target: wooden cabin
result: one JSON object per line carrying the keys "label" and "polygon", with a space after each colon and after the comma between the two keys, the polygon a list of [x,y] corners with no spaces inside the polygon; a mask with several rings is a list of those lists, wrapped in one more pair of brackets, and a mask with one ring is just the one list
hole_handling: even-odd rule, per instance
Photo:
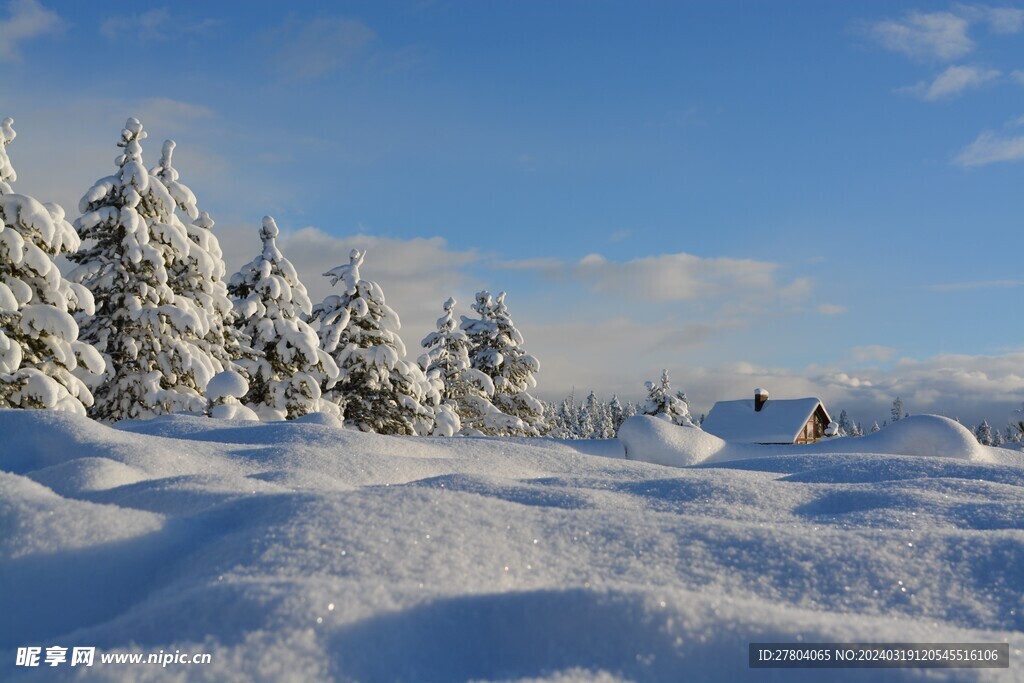
{"label": "wooden cabin", "polygon": [[727,441],[742,443],[773,444],[803,444],[816,442],[824,436],[831,419],[821,401],[816,398],[780,399],[770,400],[767,391],[756,389],[753,400],[747,399],[716,402],[701,425],[703,430]]}

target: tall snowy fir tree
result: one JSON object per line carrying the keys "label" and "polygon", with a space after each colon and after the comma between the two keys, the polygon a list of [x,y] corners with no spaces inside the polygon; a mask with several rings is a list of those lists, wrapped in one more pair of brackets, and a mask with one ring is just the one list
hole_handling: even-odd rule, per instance
{"label": "tall snowy fir tree", "polygon": [[338,375],[338,368],[331,356],[320,348],[318,335],[304,319],[311,311],[311,302],[293,264],[284,257],[275,243],[280,231],[273,218],[268,216],[263,219],[260,235],[263,246],[260,254],[231,278],[227,291],[234,300],[234,324],[250,342],[254,357],[239,360],[249,383],[249,390],[241,401],[265,421],[291,419],[315,412],[339,414],[335,404],[322,398],[322,387],[332,387]]}
{"label": "tall snowy fir tree", "polygon": [[904,404],[901,398],[897,397],[893,402],[891,410],[891,419],[893,423],[907,416],[904,408]]}
{"label": "tall snowy fir tree", "polygon": [[660,417],[677,425],[695,427],[696,425],[690,416],[688,404],[684,393],[680,391],[673,395],[667,369],[663,371],[660,382],[646,382],[645,386],[649,393],[642,414]]}
{"label": "tall snowy fir tree", "polygon": [[80,240],[64,216],[64,210],[56,204],[42,204],[31,197],[14,193],[11,185],[17,178],[5,148],[15,137],[12,118],[0,121],[0,408],[28,408],[61,410],[83,415],[94,400],[87,386],[76,374],[95,375],[104,371],[103,359],[93,347],[77,339],[80,331],[72,314],[79,312],[90,315],[94,312],[92,295],[87,288],[64,279],[54,261],[56,257],[78,250]]}
{"label": "tall snowy fir tree", "polygon": [[534,375],[539,369],[539,362],[521,348],[523,337],[511,319],[504,301],[506,295],[503,291],[493,300],[489,292],[482,291],[477,294],[473,309],[480,318],[462,317],[461,329],[466,332],[470,342],[470,358],[473,367],[490,377],[495,387],[493,403],[502,412],[520,419],[523,424],[522,429],[508,434],[514,436],[537,436],[547,431],[544,414],[544,404],[528,392],[537,385]]}
{"label": "tall snowy fir tree", "polygon": [[234,361],[245,355],[247,342],[230,323],[233,311],[225,280],[226,269],[219,241],[213,232],[214,222],[207,213],[199,211],[196,198],[191,189],[180,181],[180,174],[173,164],[173,154],[177,144],[172,140],[166,140],[163,145],[160,163],[149,172],[165,185],[177,208],[172,218],[179,228],[171,234],[186,234],[190,241],[186,249],[171,249],[166,252],[169,258],[166,264],[171,288],[177,297],[193,302],[202,320],[203,333],[194,342],[209,358],[212,366],[216,372],[239,369]]}
{"label": "tall snowy fir tree", "polygon": [[482,435],[495,436],[523,431],[522,422],[516,417],[504,414],[493,405],[494,384],[487,375],[471,367],[469,352],[470,342],[465,332],[458,328],[454,318],[455,299],[449,298],[444,304],[444,314],[437,322],[437,329],[421,340],[426,352],[420,356],[419,363],[429,377],[436,375],[442,384],[441,395],[443,405],[451,406],[458,416],[460,423],[460,434],[470,436]]}
{"label": "tall snowy fir tree", "polygon": [[[104,381],[94,390],[95,402],[88,414],[97,419],[109,421],[182,411],[201,413],[207,408],[202,392],[215,370],[209,359],[193,342],[205,333],[204,322],[193,302],[176,296],[168,284],[167,265],[171,248],[187,252],[189,239],[173,218],[174,202],[163,183],[149,174],[143,165],[141,141],[147,136],[138,120],[131,117],[124,127],[118,146],[124,151],[116,160],[117,172],[96,182],[80,202],[81,215],[74,225],[86,246],[68,257],[77,266],[69,277],[90,289],[95,301],[95,316],[79,316],[82,339],[94,345],[106,358]],[[152,239],[151,226],[160,238]]]}
{"label": "tall snowy fir tree", "polygon": [[354,249],[350,254],[350,261],[325,273],[333,287],[342,282],[341,293],[330,295],[312,311],[310,322],[320,322],[320,347],[334,359],[340,371],[337,382],[325,395],[342,409],[346,423],[363,431],[403,435],[428,435],[434,430],[436,410],[441,400],[438,388],[429,382],[419,366],[405,359],[406,349],[399,335],[400,323],[398,315],[386,304],[383,292],[377,283],[362,279],[359,272],[366,253]]}

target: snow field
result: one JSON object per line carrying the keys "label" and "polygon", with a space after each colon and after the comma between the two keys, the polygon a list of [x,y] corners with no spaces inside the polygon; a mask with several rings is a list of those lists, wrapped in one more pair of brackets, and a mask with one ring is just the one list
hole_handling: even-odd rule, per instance
{"label": "snow field", "polygon": [[[214,664],[188,667],[98,666],[74,673],[95,680],[344,680],[368,681],[569,680],[706,681],[729,680],[1018,680],[1024,628],[1024,470],[1008,451],[974,448],[956,458],[945,423],[908,419],[910,434],[868,437],[809,447],[720,446],[689,454],[697,467],[675,468],[623,459],[620,442],[469,438],[398,438],[340,429],[334,419],[314,414],[288,423],[247,423],[174,415],[110,428],[74,415],[39,411],[0,411],[0,576],[7,618],[0,620],[0,678],[52,680],[73,671],[12,670],[15,647],[29,645],[94,645],[103,650],[210,652]],[[749,670],[745,655],[750,641],[1011,642],[1011,670]],[[622,437],[628,457],[683,454],[685,442],[710,436],[656,419],[634,418]],[[946,457],[877,452],[896,445],[915,452],[929,439],[947,445]]]}

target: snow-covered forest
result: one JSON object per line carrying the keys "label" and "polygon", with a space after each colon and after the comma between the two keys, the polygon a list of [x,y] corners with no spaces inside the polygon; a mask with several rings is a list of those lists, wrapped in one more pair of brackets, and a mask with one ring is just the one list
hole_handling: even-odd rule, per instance
{"label": "snow-covered forest", "polygon": [[[182,412],[237,419],[284,420],[319,412],[342,419],[353,428],[385,434],[538,436],[549,432],[542,402],[530,395],[540,363],[525,351],[502,294],[478,293],[471,314],[454,323],[454,299],[447,300],[436,331],[423,340],[424,355],[412,361],[400,334],[400,316],[387,305],[381,286],[361,276],[367,254],[353,249],[347,261],[323,274],[337,291],[314,305],[293,266],[275,243],[280,231],[273,217],[265,217],[259,230],[263,250],[229,278],[212,220],[174,166],[175,141],[165,141],[159,162],[147,170],[143,158],[144,127],[132,117],[121,131],[114,174],[100,178],[84,193],[72,226],[62,208],[13,191],[16,175],[7,147],[16,138],[11,118],[3,121],[0,157],[0,200],[4,218],[0,247],[0,407],[66,410],[107,423]],[[75,266],[65,276],[56,264],[63,256]]]}
{"label": "snow-covered forest", "polygon": [[[0,127],[0,353],[0,407],[64,410],[109,422],[183,412],[235,419],[282,420],[323,412],[363,431],[407,435],[549,436],[566,439],[611,439],[628,416],[657,415],[677,425],[698,426],[683,390],[673,392],[667,370],[656,382],[646,382],[647,399],[640,404],[600,398],[592,391],[581,401],[573,395],[552,406],[531,395],[541,363],[524,349],[524,339],[510,316],[505,295],[481,291],[458,323],[453,297],[444,302],[436,330],[422,339],[423,354],[414,361],[402,340],[399,314],[387,305],[382,287],[361,275],[373,268],[364,251],[353,250],[341,264],[323,274],[336,291],[314,305],[295,268],[275,243],[281,230],[269,215],[258,229],[263,248],[251,262],[229,277],[212,220],[174,165],[175,141],[164,141],[158,163],[147,170],[143,158],[144,127],[130,117],[115,144],[120,149],[113,175],[101,177],[83,196],[72,224],[63,208],[20,193],[8,147],[17,137],[10,117]],[[1012,419],[1006,424],[984,421],[971,429],[982,445],[1016,445],[1024,442],[1024,427]],[[862,436],[908,415],[898,396],[888,417],[866,428],[842,410],[828,436]],[[57,264],[65,260],[74,266],[63,274]]]}

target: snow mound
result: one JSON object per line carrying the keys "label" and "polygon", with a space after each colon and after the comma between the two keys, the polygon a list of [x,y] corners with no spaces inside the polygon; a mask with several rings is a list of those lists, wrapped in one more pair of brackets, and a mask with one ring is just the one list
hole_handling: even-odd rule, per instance
{"label": "snow mound", "polygon": [[765,445],[728,442],[695,428],[678,427],[666,421],[647,416],[635,416],[625,420],[618,434],[628,459],[679,467],[794,454],[802,455],[859,454],[941,457],[984,462],[1005,462],[1009,460],[994,449],[982,446],[970,431],[955,421],[935,415],[919,415],[902,419],[875,433],[863,437],[831,439],[804,445]]}
{"label": "snow mound", "polygon": [[148,479],[150,476],[138,469],[117,461],[102,457],[83,457],[32,472],[30,478],[62,495],[71,495],[110,489],[132,484]]}
{"label": "snow mound", "polygon": [[668,421],[651,416],[642,415],[628,418],[620,427],[618,438],[622,442],[627,459],[644,461],[664,465],[681,467],[699,464],[720,453],[727,447],[726,442],[715,436],[693,427],[676,425]]}
{"label": "snow mound", "polygon": [[[81,417],[38,411],[0,412],[0,680],[373,681],[709,681],[868,680],[863,671],[802,672],[750,670],[746,656],[748,642],[1008,642],[1015,663],[1024,655],[1024,572],[1024,467],[983,461],[998,450],[968,451],[949,421],[909,418],[883,438],[841,439],[813,446],[737,445],[650,417],[630,420],[620,441],[564,442],[549,439],[389,437],[340,428],[322,416],[260,425],[176,414],[106,427]],[[209,652],[211,665],[162,668],[112,664],[80,670],[14,667],[16,648],[79,645],[104,653]],[[886,670],[885,681],[978,680],[978,671]],[[984,680],[1019,681],[1019,668],[982,671]],[[670,467],[633,460],[640,456],[680,466]]]}
{"label": "snow mound", "polygon": [[248,391],[249,387],[247,381],[240,373],[228,370],[214,375],[210,380],[206,388],[206,396],[212,402],[227,398],[241,399]]}
{"label": "snow mound", "polygon": [[852,437],[820,442],[811,446],[817,452],[849,452],[940,457],[970,460],[987,460],[988,449],[980,444],[970,430],[953,420],[936,415],[914,415],[892,423],[882,430],[860,437]]}

